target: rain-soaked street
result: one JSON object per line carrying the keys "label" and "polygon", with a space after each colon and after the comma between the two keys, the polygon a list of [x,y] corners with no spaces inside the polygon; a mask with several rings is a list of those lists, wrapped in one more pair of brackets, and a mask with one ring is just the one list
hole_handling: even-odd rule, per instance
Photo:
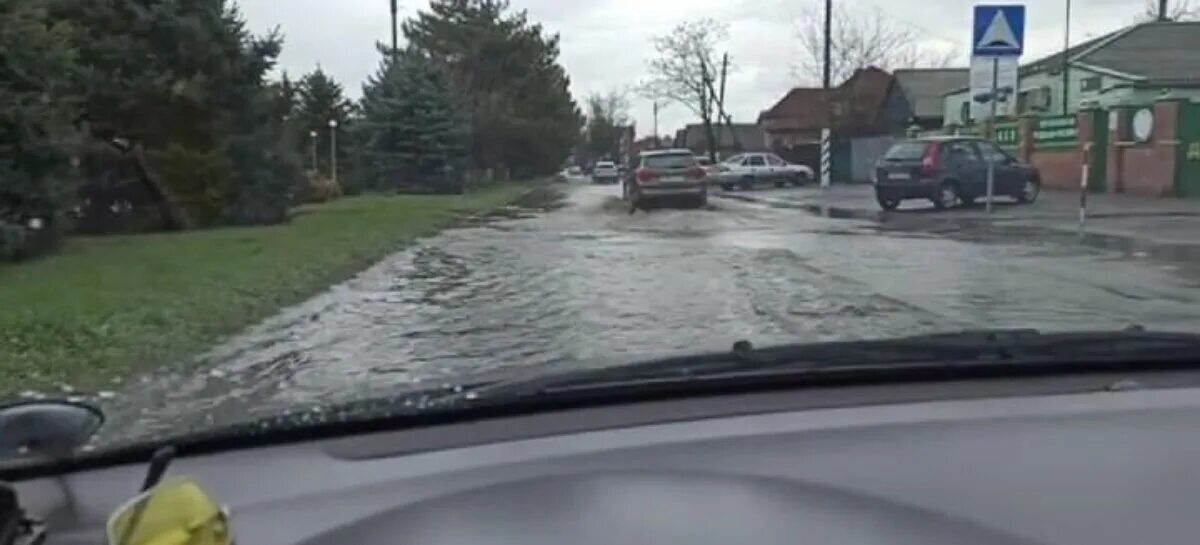
{"label": "rain-soaked street", "polygon": [[130,382],[116,398],[104,402],[114,422],[138,424],[109,429],[110,439],[214,425],[432,385],[453,384],[456,377],[506,368],[566,368],[615,364],[671,354],[726,350],[744,338],[757,345],[892,336],[970,328],[1111,329],[1137,323],[1153,329],[1195,331],[1200,323],[1200,273],[1190,263],[1059,236],[1044,236],[1023,227],[975,221],[955,223],[933,214],[915,214],[893,223],[870,217],[826,217],[821,213],[718,197],[705,210],[661,210],[630,215],[615,186],[560,185],[558,197],[535,194],[501,214],[469,222],[391,256],[356,277],[231,339],[194,362]]}

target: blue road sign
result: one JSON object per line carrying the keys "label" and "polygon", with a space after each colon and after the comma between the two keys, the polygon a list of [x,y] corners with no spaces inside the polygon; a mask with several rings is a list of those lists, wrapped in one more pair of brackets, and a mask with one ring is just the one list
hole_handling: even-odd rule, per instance
{"label": "blue road sign", "polygon": [[974,9],[974,20],[972,46],[972,55],[977,56],[1021,56],[1023,49],[1025,22],[1025,5],[977,5]]}

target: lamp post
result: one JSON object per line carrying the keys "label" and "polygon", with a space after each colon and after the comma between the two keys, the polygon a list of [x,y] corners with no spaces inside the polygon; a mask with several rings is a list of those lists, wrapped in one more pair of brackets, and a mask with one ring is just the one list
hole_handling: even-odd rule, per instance
{"label": "lamp post", "polygon": [[316,174],[318,168],[317,161],[317,150],[318,144],[317,140],[318,134],[316,130],[312,130],[309,132],[311,147],[311,167],[314,174]]}
{"label": "lamp post", "polygon": [[332,119],[329,122],[331,142],[330,152],[331,156],[331,174],[332,180],[335,184],[338,182],[337,163],[336,142],[338,122]]}

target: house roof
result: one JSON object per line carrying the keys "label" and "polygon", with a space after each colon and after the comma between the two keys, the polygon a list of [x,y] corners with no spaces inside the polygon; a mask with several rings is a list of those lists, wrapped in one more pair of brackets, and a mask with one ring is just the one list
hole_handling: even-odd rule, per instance
{"label": "house roof", "polygon": [[[739,146],[744,149],[757,149],[763,146],[765,139],[762,127],[756,123],[734,123],[730,125],[722,124],[719,130],[714,122],[714,132],[719,132],[718,148],[731,148]],[[688,124],[684,130],[684,139],[683,146],[691,148],[704,146],[706,139],[703,124]]]}
{"label": "house roof", "polygon": [[820,88],[794,88],[772,107],[760,114],[759,121],[775,120],[774,126],[779,129],[801,130],[806,129],[818,129],[826,126],[831,111],[836,112],[839,106],[842,111],[835,123],[837,128],[846,128],[873,119],[880,109],[884,107],[893,79],[892,75],[874,66],[857,70],[846,82],[836,88],[827,90]]}
{"label": "house roof", "polygon": [[943,104],[942,97],[947,92],[967,85],[969,81],[969,68],[945,68],[943,69],[896,69],[893,74],[912,108],[915,117],[941,117],[943,113]]}
{"label": "house roof", "polygon": [[[1078,44],[1068,49],[1067,54],[1072,64],[1099,71],[1109,71],[1136,80],[1160,80],[1165,83],[1182,84],[1200,81],[1200,21],[1151,21],[1128,26]],[[1022,77],[1034,73],[1058,69],[1062,63],[1062,51],[1022,66],[1019,73]],[[952,94],[966,90],[965,85],[944,94]]]}
{"label": "house roof", "polygon": [[1071,60],[1152,80],[1181,79],[1200,80],[1200,22],[1150,22],[1138,25],[1109,43]]}

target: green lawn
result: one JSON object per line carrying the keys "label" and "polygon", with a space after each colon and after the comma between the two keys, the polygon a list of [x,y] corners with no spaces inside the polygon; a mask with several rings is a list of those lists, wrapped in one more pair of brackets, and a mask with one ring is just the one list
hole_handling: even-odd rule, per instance
{"label": "green lawn", "polygon": [[464,214],[492,209],[513,201],[524,187],[514,184],[489,187],[463,196],[361,196],[300,208],[290,224],[269,227],[231,228],[168,234],[73,238],[55,255],[27,263],[0,266],[0,395],[67,384],[86,390],[110,385],[111,381],[157,366],[185,360],[221,338],[266,317],[283,307],[300,301],[349,276],[419,236],[428,235]]}

